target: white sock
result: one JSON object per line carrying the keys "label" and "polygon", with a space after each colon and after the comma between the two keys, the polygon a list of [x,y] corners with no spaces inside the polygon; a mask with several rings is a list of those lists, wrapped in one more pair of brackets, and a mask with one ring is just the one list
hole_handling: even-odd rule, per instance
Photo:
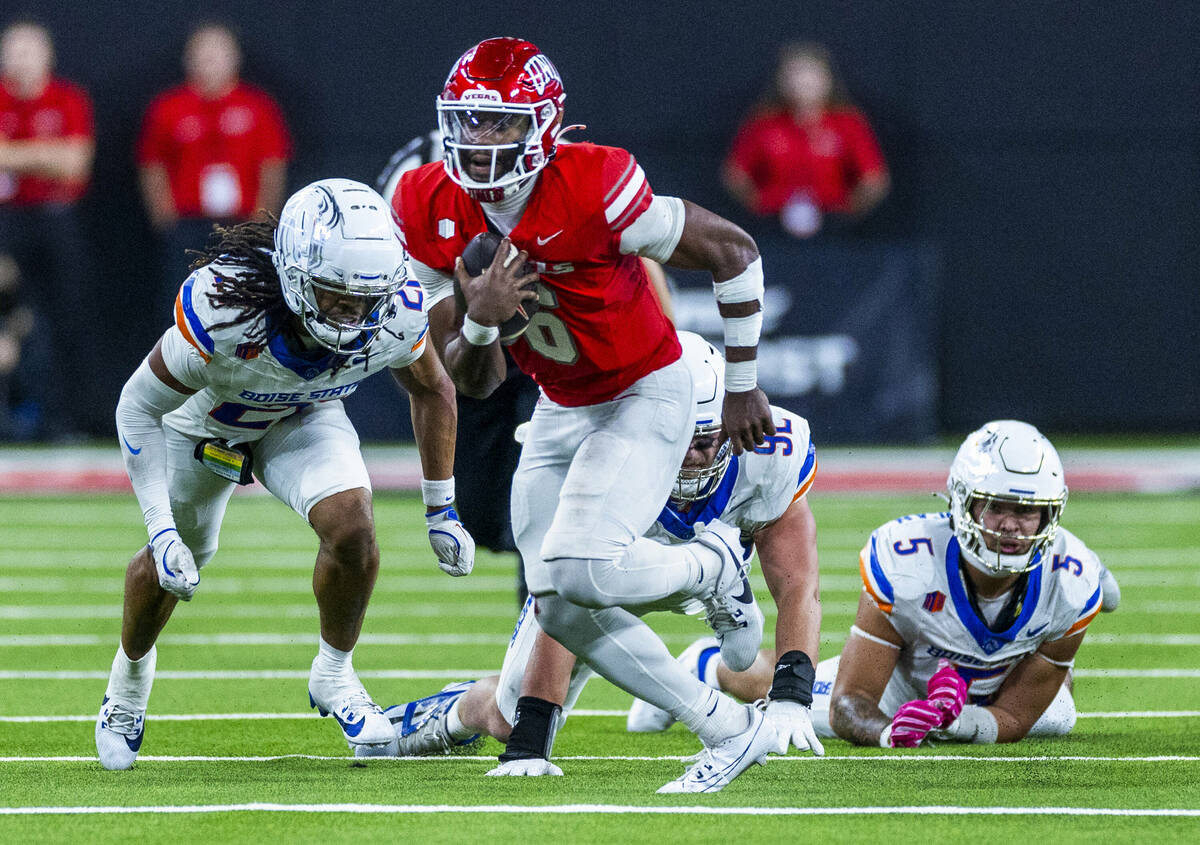
{"label": "white sock", "polygon": [[718,674],[718,669],[721,663],[719,648],[714,646],[715,653],[711,655],[703,669],[700,679],[708,686],[716,690],[721,690]]}
{"label": "white sock", "polygon": [[747,729],[751,722],[745,706],[737,702],[715,689],[706,688],[698,707],[690,708],[677,718],[696,734],[707,746],[711,747]]}
{"label": "white sock", "polygon": [[458,741],[464,740],[477,732],[465,726],[461,720],[459,713],[459,707],[462,701],[462,695],[455,700],[447,713],[446,722],[447,731],[452,738]]}
{"label": "white sock", "polygon": [[326,642],[322,637],[319,642],[319,651],[312,665],[312,678],[318,680],[340,680],[353,675],[352,657],[353,649],[346,651],[339,650]]}
{"label": "white sock", "polygon": [[105,695],[110,699],[117,699],[125,702],[140,710],[146,709],[154,677],[156,662],[156,647],[152,647],[149,652],[137,661],[130,660],[120,645],[114,658]]}

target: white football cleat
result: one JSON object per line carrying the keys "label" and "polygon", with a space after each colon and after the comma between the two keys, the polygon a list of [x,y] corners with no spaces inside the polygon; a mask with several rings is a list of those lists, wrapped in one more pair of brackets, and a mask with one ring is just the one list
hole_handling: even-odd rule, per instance
{"label": "white football cleat", "polygon": [[468,681],[449,684],[437,693],[405,704],[390,706],[383,712],[395,731],[397,756],[425,756],[458,753],[474,749],[479,744],[480,734],[461,740],[456,740],[449,732],[448,717],[451,707],[476,681]]}
{"label": "white football cleat", "polygon": [[1121,602],[1121,593],[1118,583],[1108,568],[1101,564],[1101,577],[1100,584],[1102,605],[1101,612],[1108,613],[1115,611]]}
{"label": "white football cleat", "polygon": [[[665,732],[676,720],[667,712],[643,700],[635,698],[627,717],[627,732]],[[692,644],[675,659],[694,676],[703,681],[708,662],[714,658],[719,658],[720,648],[718,640],[714,637],[703,637]]]}
{"label": "white football cleat", "polygon": [[145,710],[138,710],[123,701],[111,699],[105,694],[95,727],[95,742],[100,763],[106,770],[127,770],[133,765],[144,739]]}
{"label": "white football cleat", "polygon": [[487,772],[486,776],[563,776],[562,769],[544,758],[530,758],[526,759],[510,760]]}
{"label": "white football cleat", "polygon": [[359,746],[364,748],[363,756],[396,756],[396,734],[382,710],[369,696],[356,675],[352,674],[336,683],[310,677],[308,690],[310,705],[318,710],[321,716],[332,715],[338,723],[350,748],[355,750],[357,757]]}
{"label": "white football cleat", "polygon": [[751,722],[747,729],[702,752],[699,760],[680,777],[666,784],[656,791],[660,794],[699,793],[718,792],[753,764],[762,764],[767,754],[777,749],[779,741],[771,722],[753,705],[744,705]]}
{"label": "white football cleat", "polygon": [[750,567],[743,561],[740,529],[714,519],[697,538],[697,542],[721,554],[723,567],[712,596],[702,600],[707,621],[720,644],[721,656],[726,665],[734,671],[745,671],[755,662],[762,640],[764,619],[746,577]]}

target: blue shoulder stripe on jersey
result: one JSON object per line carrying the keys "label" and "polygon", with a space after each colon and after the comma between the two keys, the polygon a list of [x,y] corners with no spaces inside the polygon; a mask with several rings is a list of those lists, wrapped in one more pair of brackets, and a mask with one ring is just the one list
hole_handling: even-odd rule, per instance
{"label": "blue shoulder stripe on jersey", "polygon": [[881,566],[877,555],[876,544],[876,536],[872,533],[870,547],[870,565],[872,577],[879,588],[884,598],[889,602],[894,602],[894,591],[892,586],[886,577]]}
{"label": "blue shoulder stripe on jersey", "polygon": [[989,629],[984,621],[977,616],[966,592],[959,566],[960,549],[957,537],[952,537],[946,551],[946,575],[953,606],[959,619],[986,654],[991,654],[1013,641],[1035,612],[1040,598],[1042,567],[1038,567],[1029,573],[1021,612],[1010,628],[1002,632],[995,632]]}
{"label": "blue shoulder stripe on jersey", "polygon": [[194,273],[188,277],[183,286],[181,299],[184,315],[195,337],[210,354],[214,351],[214,341],[205,329],[202,322],[194,310],[192,303],[192,293],[196,274]]}
{"label": "blue shoulder stripe on jersey", "polygon": [[694,539],[694,526],[697,521],[706,523],[721,517],[730,500],[739,470],[739,456],[733,456],[722,480],[715,491],[701,503],[693,503],[692,508],[685,514],[676,509],[671,501],[667,502],[657,520],[662,527],[674,536],[686,540]]}
{"label": "blue shoulder stripe on jersey", "polygon": [[802,483],[808,476],[812,472],[815,461],[815,444],[810,441],[808,446],[807,455],[799,474],[797,484]]}
{"label": "blue shoulder stripe on jersey", "polygon": [[1101,588],[1098,586],[1096,590],[1088,600],[1078,617],[1081,618],[1087,614],[1096,604],[1101,598]]}

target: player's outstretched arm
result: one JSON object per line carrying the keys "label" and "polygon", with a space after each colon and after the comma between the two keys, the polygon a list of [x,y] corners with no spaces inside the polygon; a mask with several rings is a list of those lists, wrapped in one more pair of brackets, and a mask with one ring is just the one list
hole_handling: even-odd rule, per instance
{"label": "player's outstretched arm", "polygon": [[391,369],[393,376],[409,395],[412,420],[422,467],[422,497],[426,507],[426,518],[430,542],[442,570],[454,576],[468,575],[473,567],[475,543],[459,519],[453,507],[455,495],[453,473],[457,417],[454,387],[439,358],[427,346],[421,357],[407,367]]}
{"label": "player's outstretched arm", "polygon": [[896,665],[903,641],[866,592],[861,595],[854,627],[839,661],[837,676],[832,693],[829,717],[832,729],[839,736],[857,745],[879,746],[884,731],[890,727],[892,720],[879,709],[879,702]]}
{"label": "player's outstretched arm", "polygon": [[787,735],[794,746],[823,757],[824,751],[812,727],[808,711],[812,701],[812,687],[818,655],[821,614],[815,520],[806,499],[802,498],[790,506],[779,519],[754,534],[764,578],[777,606],[775,670],[767,710],[781,736]]}
{"label": "player's outstretched arm", "polygon": [[[161,417],[183,404],[196,390],[182,383],[172,374],[163,357],[163,340],[160,340],[123,387],[116,409],[116,422],[122,455],[130,481],[143,512],[159,582],[162,588],[184,600],[190,600],[199,582],[199,575],[192,553],[180,539],[171,510],[167,478],[166,442]],[[172,327],[167,334],[178,331]]]}
{"label": "player's outstretched arm", "polygon": [[688,201],[683,201],[684,221],[678,243],[667,264],[677,268],[707,270],[713,275],[715,295],[724,326],[726,369],[725,383],[726,393],[723,410],[723,435],[732,442],[735,455],[752,449],[775,431],[766,396],[757,385],[757,349],[763,318],[763,272],[757,246],[748,234],[730,221]]}

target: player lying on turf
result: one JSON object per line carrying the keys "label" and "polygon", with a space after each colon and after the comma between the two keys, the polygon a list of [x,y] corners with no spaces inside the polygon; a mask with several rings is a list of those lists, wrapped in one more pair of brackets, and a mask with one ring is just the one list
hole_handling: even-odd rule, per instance
{"label": "player lying on turf", "polygon": [[[808,717],[820,623],[815,522],[805,496],[816,474],[816,460],[807,421],[783,409],[771,407],[777,432],[756,450],[732,457],[728,444],[719,445],[723,362],[718,352],[698,335],[680,331],[680,338],[698,399],[693,439],[669,500],[646,536],[664,544],[687,544],[705,528],[728,535],[732,541],[756,546],[765,580],[779,609],[775,641],[781,655],[772,680],[772,652],[760,655],[747,677],[765,677],[764,694],[771,687],[766,712],[778,735],[778,752],[786,751],[789,739],[799,748],[823,754]],[[500,675],[449,686],[438,694],[386,710],[396,727],[402,755],[442,754],[474,740],[476,734],[488,734],[509,743],[496,774],[562,774],[548,759],[555,732],[578,698],[591,671],[576,665],[572,655],[540,631],[528,604],[519,619]],[[519,726],[512,730],[525,675],[535,676],[546,697],[534,702],[521,698]],[[715,667],[721,653],[717,639],[709,637],[706,658]]]}
{"label": "player lying on turf", "polygon": [[952,464],[947,482],[950,513],[901,517],[875,530],[860,555],[860,569],[865,587],[845,651],[818,666],[813,712],[818,731],[862,745],[915,748],[928,738],[973,743],[1012,742],[1027,736],[1059,736],[1072,730],[1076,717],[1069,672],[1088,625],[1101,608],[1114,609],[1119,592],[1093,552],[1059,524],[1068,495],[1062,465],[1052,444],[1029,424],[1008,420],[989,423],[966,438]]}
{"label": "player lying on turf", "polygon": [[221,520],[235,485],[255,478],[308,521],[320,539],[313,580],[320,616],[321,639],[308,684],[311,705],[335,716],[351,746],[383,753],[394,740],[394,731],[355,675],[351,658],[379,567],[368,475],[341,400],[369,375],[387,369],[408,392],[421,460],[429,537],[441,568],[452,575],[466,575],[473,565],[474,545],[452,508],[455,419],[454,387],[425,338],[427,328],[420,285],[406,276],[406,257],[386,202],[367,186],[339,178],[312,183],[288,199],[277,226],[254,222],[226,228],[178,293],[173,324],[124,387],[115,414],[126,468],[143,511],[150,541],[128,565],[121,639],[94,731],[100,760],[107,769],[129,769],[140,749],[156,658],[155,641],[180,599],[189,600],[199,585],[200,570],[216,551]]}

